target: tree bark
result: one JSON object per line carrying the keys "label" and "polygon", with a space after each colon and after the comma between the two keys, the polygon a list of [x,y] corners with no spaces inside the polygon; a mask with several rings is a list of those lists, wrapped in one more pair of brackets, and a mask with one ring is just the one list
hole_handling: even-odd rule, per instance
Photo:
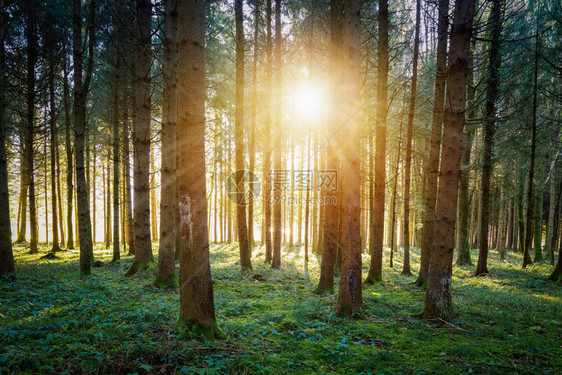
{"label": "tree bark", "polygon": [[281,45],[282,41],[281,32],[281,0],[275,0],[275,52],[274,56],[275,60],[275,86],[274,90],[276,98],[274,108],[275,137],[274,160],[273,183],[274,202],[273,245],[273,254],[271,268],[280,268],[281,264],[282,221],[282,212],[281,195],[286,193],[284,191],[283,181],[277,181],[276,174],[283,173],[282,168],[282,154],[283,150],[282,145],[282,110],[281,105],[282,89],[281,84],[282,80],[281,73]]}
{"label": "tree bark", "polygon": [[66,180],[67,192],[67,238],[66,243],[67,249],[74,249],[73,211],[73,200],[74,186],[73,182],[74,178],[73,153],[70,134],[72,126],[71,117],[70,94],[68,79],[68,70],[67,66],[68,62],[66,56],[66,44],[64,50],[64,56],[63,70],[64,74],[63,91],[63,96],[65,115],[65,147],[67,159],[67,176]]}
{"label": "tree bark", "polygon": [[73,0],[73,50],[74,72],[74,110],[75,132],[74,142],[75,146],[76,170],[77,196],[77,206],[79,233],[80,253],[80,273],[85,276],[90,274],[91,260],[93,251],[89,201],[88,196],[88,187],[86,181],[84,155],[84,141],[86,133],[86,101],[93,68],[94,34],[95,0],[91,0],[90,7],[90,12],[88,20],[88,27],[90,38],[89,42],[87,68],[86,67],[85,82],[82,81],[83,74],[82,69],[83,58],[82,49],[82,39],[81,35],[82,29],[81,0]]}
{"label": "tree bark", "polygon": [[412,144],[416,97],[419,45],[420,21],[420,0],[416,0],[416,21],[414,42],[413,65],[412,77],[407,130],[406,147],[405,173],[404,182],[404,208],[403,225],[404,251],[402,275],[411,276],[410,261],[410,199]]}
{"label": "tree bark", "polygon": [[499,93],[499,78],[501,62],[501,46],[500,41],[502,29],[502,22],[501,15],[502,11],[501,0],[493,0],[492,5],[492,9],[489,22],[492,24],[492,40],[489,53],[489,68],[486,91],[487,91],[484,127],[483,160],[481,176],[481,214],[479,236],[479,255],[475,273],[476,276],[488,274],[487,263],[489,241],[488,243],[490,220],[490,181],[493,170],[492,160],[494,131]]}
{"label": "tree bark", "polygon": [[221,336],[221,332],[216,323],[214,307],[213,287],[210,268],[207,220],[207,210],[205,168],[205,16],[205,0],[179,0],[178,5],[178,62],[178,86],[177,94],[178,110],[178,178],[181,246],[180,253],[180,321],[190,329],[211,338]]}
{"label": "tree bark", "polygon": [[161,188],[160,207],[160,235],[157,278],[157,282],[164,283],[168,286],[176,286],[177,280],[175,269],[176,228],[175,224],[176,204],[176,153],[177,117],[177,70],[178,58],[177,31],[178,23],[177,0],[167,0],[164,4],[165,9],[164,20],[164,56],[162,69],[164,82],[163,96],[162,141]]}
{"label": "tree bark", "polygon": [[[330,119],[328,131],[326,169],[338,171],[340,164],[340,148],[335,135],[338,131],[342,120],[338,106],[342,97],[343,77],[342,54],[343,22],[343,0],[331,0],[330,5],[330,85]],[[325,209],[325,222],[319,284],[317,290],[319,294],[334,293],[334,271],[338,242],[338,213],[341,202],[337,202],[338,193],[332,189],[324,189],[323,194],[327,197],[326,201],[329,202]],[[331,203],[335,199],[337,203]]]}
{"label": "tree bark", "polygon": [[382,281],[382,262],[384,231],[385,193],[386,165],[385,166],[386,148],[386,133],[387,101],[389,58],[389,21],[388,0],[379,0],[378,25],[379,25],[378,36],[378,62],[377,103],[375,170],[375,174],[374,178],[375,182],[374,199],[372,210],[370,226],[370,253],[371,257],[369,273],[364,283],[371,284]]}
{"label": "tree bark", "polygon": [[452,315],[451,283],[458,186],[458,182],[460,171],[460,163],[462,135],[465,119],[466,90],[469,67],[469,54],[475,4],[473,0],[456,0],[448,57],[449,63],[449,71],[447,79],[447,97],[444,115],[443,146],[443,151],[440,168],[440,180],[437,199],[434,245],[431,254],[425,302],[424,319],[450,319]]}
{"label": "tree bark", "polygon": [[265,89],[266,93],[265,116],[264,127],[263,176],[267,181],[264,193],[264,197],[265,249],[265,262],[269,264],[272,260],[272,206],[271,202],[273,183],[272,185],[271,170],[271,127],[272,121],[271,112],[272,90],[272,36],[271,13],[271,0],[266,0],[266,85]]}
{"label": "tree bark", "polygon": [[343,61],[344,73],[344,99],[342,111],[347,119],[346,132],[342,145],[342,161],[341,165],[342,177],[342,196],[346,202],[340,203],[343,207],[342,228],[342,255],[340,284],[336,309],[336,314],[340,316],[353,316],[358,313],[362,305],[362,280],[360,219],[361,215],[361,188],[361,158],[358,151],[360,147],[361,125],[360,116],[354,114],[360,106],[361,78],[361,25],[360,16],[361,0],[344,0],[344,17],[343,50],[346,51]]}
{"label": "tree bark", "polygon": [[137,0],[137,33],[138,43],[135,67],[135,114],[133,122],[134,170],[134,216],[133,229],[135,252],[135,259],[125,275],[130,276],[147,269],[153,261],[151,238],[150,211],[150,187],[149,183],[150,173],[150,153],[151,133],[150,129],[151,115],[151,97],[150,93],[151,79],[151,21],[152,5],[150,0]]}
{"label": "tree bark", "polygon": [[12,244],[9,197],[7,160],[5,144],[6,145],[5,100],[5,54],[4,43],[7,33],[7,16],[5,10],[6,5],[4,0],[0,0],[0,278],[15,279],[15,264],[13,255]]}
{"label": "tree bark", "polygon": [[435,92],[434,98],[432,124],[431,130],[429,159],[427,164],[426,181],[426,191],[424,203],[423,229],[420,258],[420,269],[418,278],[416,281],[416,286],[425,286],[427,282],[429,263],[434,236],[435,210],[438,181],[438,174],[441,140],[441,136],[443,125],[443,113],[447,72],[447,45],[449,18],[449,0],[439,0],[438,7],[438,31],[436,65]]}
{"label": "tree bark", "polygon": [[57,138],[55,100],[55,92],[54,83],[55,75],[54,56],[49,59],[49,104],[50,110],[49,115],[50,137],[51,145],[50,154],[51,176],[51,188],[52,210],[52,223],[53,241],[51,251],[52,252],[60,251],[59,238],[58,218],[57,213],[58,209],[57,204],[56,175],[56,153],[57,143],[56,136]]}
{"label": "tree bark", "polygon": [[26,0],[26,15],[27,61],[27,110],[24,154],[25,152],[25,169],[28,192],[29,204],[30,226],[30,253],[33,254],[37,253],[38,231],[37,215],[35,191],[34,164],[33,156],[34,152],[34,146],[33,144],[34,138],[35,106],[36,94],[36,75],[35,68],[38,58],[38,41],[35,8],[37,4],[32,0]]}
{"label": "tree bark", "polygon": [[244,141],[244,86],[245,82],[244,71],[245,60],[244,51],[245,42],[244,37],[243,12],[243,0],[235,0],[236,53],[236,80],[235,103],[235,156],[236,198],[237,231],[239,243],[240,260],[240,264],[242,271],[252,269],[251,260],[251,254],[248,242],[248,230],[246,212],[246,204],[247,193],[245,190],[244,180],[247,179],[244,160],[244,150],[245,146]]}

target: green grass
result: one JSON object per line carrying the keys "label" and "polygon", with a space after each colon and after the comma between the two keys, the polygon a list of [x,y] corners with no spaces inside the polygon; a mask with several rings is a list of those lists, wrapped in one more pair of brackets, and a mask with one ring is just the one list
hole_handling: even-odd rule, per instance
{"label": "green grass", "polygon": [[[78,251],[60,252],[56,260],[39,260],[49,248],[43,247],[38,255],[29,255],[26,248],[16,247],[17,281],[0,283],[0,373],[78,373],[82,374],[171,373],[215,374],[230,373],[453,374],[466,373],[483,374],[510,373],[519,374],[562,373],[562,290],[561,285],[545,281],[553,266],[545,264],[534,265],[521,271],[521,256],[511,251],[505,261],[500,261],[497,252],[491,251],[489,263],[490,277],[471,277],[472,268],[454,268],[454,305],[457,318],[449,324],[434,325],[412,317],[423,309],[424,291],[412,285],[416,277],[400,277],[401,259],[398,253],[394,269],[387,268],[389,254],[385,254],[384,283],[363,287],[364,317],[359,320],[339,319],[333,313],[337,295],[319,296],[314,293],[319,273],[319,260],[314,255],[306,266],[296,249],[283,252],[283,267],[276,271],[263,264],[264,248],[254,248],[254,274],[240,272],[236,244],[215,244],[211,248],[217,322],[229,339],[214,342],[189,340],[178,324],[179,298],[177,291],[161,290],[153,285],[154,276],[145,274],[128,278],[123,276],[133,259],[125,255],[119,263],[110,263],[112,251],[96,248],[96,258],[104,261],[105,267],[94,268],[92,277],[81,279],[78,270]],[[420,253],[414,248],[412,262],[415,272]],[[367,271],[368,258],[364,255],[364,277]]]}

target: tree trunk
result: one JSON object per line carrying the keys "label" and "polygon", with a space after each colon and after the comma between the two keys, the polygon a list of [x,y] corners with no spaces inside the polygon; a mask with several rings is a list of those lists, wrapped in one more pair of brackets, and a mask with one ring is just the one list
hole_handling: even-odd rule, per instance
{"label": "tree trunk", "polygon": [[71,118],[70,96],[68,80],[68,75],[67,66],[68,62],[66,56],[66,45],[64,51],[65,56],[63,66],[64,73],[63,92],[63,96],[65,115],[65,147],[67,159],[67,176],[66,180],[67,192],[67,242],[66,240],[67,249],[74,249],[73,211],[73,198],[74,186],[73,182],[74,178],[73,153],[70,134],[72,125]]}
{"label": "tree trunk", "polygon": [[15,265],[12,248],[9,197],[7,160],[5,144],[6,138],[5,107],[5,92],[4,87],[5,73],[5,54],[4,43],[7,32],[7,17],[5,11],[5,0],[0,0],[0,278],[6,278],[11,279],[15,278]]}
{"label": "tree trunk", "polygon": [[481,214],[479,236],[479,256],[475,272],[475,276],[488,274],[487,262],[489,242],[490,210],[490,181],[493,170],[492,160],[494,131],[499,93],[499,77],[501,61],[501,48],[500,41],[502,29],[501,8],[501,0],[493,0],[491,13],[489,22],[492,24],[492,40],[489,53],[489,71],[486,92],[487,90],[484,127],[483,158],[481,181]]}
{"label": "tree trunk", "polygon": [[[113,97],[112,119],[113,127],[112,131],[113,139],[113,254],[112,261],[117,262],[120,258],[120,238],[119,234],[120,220],[120,171],[120,140],[119,131],[120,127],[119,110],[119,97],[122,71],[121,64],[121,57],[116,53],[114,70]],[[122,46],[121,38],[122,30],[119,24],[120,20],[116,20],[116,45],[119,51]],[[118,16],[121,12],[121,8],[117,8]]]}
{"label": "tree trunk", "polygon": [[180,253],[180,321],[191,330],[211,338],[221,336],[221,332],[216,324],[214,308],[213,288],[210,269],[207,218],[205,155],[205,3],[201,0],[183,0],[178,3],[178,62],[178,86],[177,94],[178,110],[178,175],[181,248]]}
{"label": "tree trunk", "polygon": [[163,45],[164,49],[164,54],[162,70],[164,83],[163,95],[162,142],[161,187],[160,210],[160,235],[157,278],[157,283],[163,286],[177,287],[178,280],[175,271],[175,264],[176,230],[175,226],[176,200],[176,162],[177,106],[177,68],[178,60],[177,29],[178,25],[177,0],[167,0],[165,4]]}
{"label": "tree trunk", "polygon": [[130,121],[129,112],[130,106],[129,99],[131,95],[129,89],[125,90],[125,84],[124,87],[124,92],[122,106],[124,126],[123,124],[122,145],[123,149],[124,187],[124,193],[125,197],[124,201],[125,221],[125,230],[124,234],[128,248],[128,253],[133,256],[135,251],[134,242],[133,227],[132,204],[130,165]]}
{"label": "tree trunk", "polygon": [[537,27],[537,32],[535,36],[534,76],[534,83],[532,109],[531,134],[531,154],[528,180],[527,201],[527,205],[524,249],[523,250],[523,260],[522,269],[533,263],[530,256],[530,251],[534,226],[533,221],[534,217],[535,199],[534,192],[535,188],[534,184],[535,162],[536,153],[537,113],[537,94],[538,69],[539,47],[539,43],[538,24]]}
{"label": "tree trunk", "polygon": [[89,275],[91,265],[93,249],[92,242],[92,235],[88,194],[88,188],[86,181],[84,155],[84,140],[86,133],[86,101],[93,68],[94,35],[95,0],[91,0],[90,7],[90,12],[88,20],[88,28],[90,37],[88,49],[88,59],[85,77],[85,81],[82,82],[82,62],[83,57],[82,50],[82,39],[81,35],[82,29],[81,0],[73,0],[73,50],[74,72],[74,107],[75,135],[74,139],[76,164],[77,202],[78,223],[79,227],[80,259],[80,271],[82,275]]}
{"label": "tree trunk", "polygon": [[358,313],[362,305],[362,279],[360,217],[361,219],[361,203],[360,188],[361,184],[360,147],[361,125],[360,116],[353,116],[360,106],[361,78],[360,74],[361,56],[361,29],[360,16],[361,0],[344,0],[344,20],[343,49],[347,51],[343,60],[344,74],[343,85],[344,99],[342,111],[348,121],[346,127],[346,135],[342,144],[342,153],[341,170],[343,174],[341,179],[342,183],[341,191],[345,202],[340,203],[343,207],[342,234],[342,255],[340,285],[336,310],[336,314],[340,316],[353,316]]}
{"label": "tree trunk", "polygon": [[[252,174],[252,183],[255,170],[255,154],[256,132],[258,105],[258,60],[260,16],[260,0],[254,0],[254,18],[253,51],[252,90],[252,115],[249,139],[249,169]],[[249,189],[250,201],[248,205],[248,240],[249,252],[251,253],[254,242],[254,202],[255,198],[254,184],[250,183]]]}
{"label": "tree trunk", "polygon": [[271,131],[272,121],[271,112],[272,90],[272,36],[271,13],[271,0],[266,0],[266,80],[265,95],[266,99],[265,110],[264,133],[263,172],[263,176],[267,181],[264,194],[265,236],[265,262],[269,264],[272,260],[272,205],[272,188],[273,188],[271,172]]}
{"label": "tree trunk", "polygon": [[412,145],[413,131],[413,126],[415,111],[418,66],[420,21],[420,0],[416,0],[416,21],[414,42],[413,69],[411,87],[407,130],[406,147],[405,173],[404,182],[404,214],[403,219],[404,253],[402,275],[411,276],[410,261],[410,196],[411,174]]}
{"label": "tree trunk", "polygon": [[33,143],[34,137],[35,104],[36,94],[35,90],[36,78],[35,66],[38,59],[38,43],[35,9],[36,3],[32,0],[27,0],[26,5],[27,6],[26,13],[27,22],[26,27],[27,49],[27,110],[25,140],[25,163],[26,167],[27,183],[29,203],[30,227],[30,253],[33,254],[37,253],[38,231],[37,215],[35,191],[34,164],[33,156],[34,152],[34,147]]}
{"label": "tree trunk", "polygon": [[237,231],[239,242],[240,260],[240,264],[242,271],[252,269],[251,260],[251,254],[248,242],[248,230],[246,212],[247,198],[247,194],[245,190],[245,181],[249,177],[246,176],[244,158],[244,84],[245,84],[244,69],[245,60],[244,53],[244,47],[243,4],[242,0],[235,0],[236,46],[236,73],[235,114],[235,151],[236,215]]}
{"label": "tree trunk", "polygon": [[273,187],[274,195],[273,247],[272,268],[280,268],[281,264],[282,221],[282,212],[283,206],[281,203],[281,195],[286,193],[284,190],[283,181],[277,181],[277,173],[282,173],[282,154],[283,150],[282,143],[282,110],[281,106],[282,88],[281,84],[282,80],[281,71],[281,45],[282,41],[281,30],[281,0],[275,0],[275,52],[274,56],[275,60],[275,86],[274,90],[276,99],[274,103],[275,142],[274,155]]}
{"label": "tree trunk", "polygon": [[[331,0],[330,5],[330,75],[330,117],[327,145],[327,170],[338,171],[340,164],[340,151],[337,137],[332,136],[337,133],[342,121],[338,107],[342,96],[343,74],[342,58],[343,8],[343,0]],[[322,189],[328,203],[325,209],[325,221],[320,276],[317,292],[321,294],[334,292],[334,270],[338,243],[338,213],[341,202],[337,202],[337,189]],[[330,203],[335,199],[337,203]]]}
{"label": "tree trunk", "polygon": [[447,79],[447,97],[444,115],[443,144],[443,152],[440,168],[440,179],[437,199],[434,244],[431,254],[425,302],[424,319],[450,319],[452,315],[451,282],[457,200],[462,134],[465,121],[466,88],[467,84],[469,54],[475,4],[473,0],[457,0],[455,5],[454,18],[452,26],[448,59],[449,63],[449,71]]}
{"label": "tree trunk", "polygon": [[151,79],[151,20],[152,6],[150,0],[138,0],[137,5],[137,27],[138,43],[135,67],[135,114],[133,124],[134,167],[134,223],[133,229],[135,252],[135,259],[125,275],[130,276],[147,269],[153,261],[151,242],[150,207],[150,188],[149,184],[150,172],[150,153],[151,133],[150,129],[151,115],[151,97],[150,93]]}
{"label": "tree trunk", "polygon": [[443,125],[443,112],[445,93],[445,87],[447,72],[447,45],[449,18],[449,0],[439,0],[438,7],[439,14],[438,19],[437,56],[436,68],[435,91],[431,132],[429,160],[427,164],[426,179],[426,191],[424,203],[423,230],[420,258],[420,269],[418,278],[416,281],[416,286],[424,286],[427,282],[429,263],[434,236],[435,210],[438,181],[439,158],[441,143],[441,136]]}
{"label": "tree trunk", "polygon": [[55,100],[55,94],[54,81],[55,77],[54,64],[55,62],[52,56],[49,62],[49,102],[50,110],[49,117],[51,147],[50,154],[51,176],[51,188],[52,210],[52,221],[53,241],[51,251],[53,252],[60,251],[59,240],[59,233],[57,211],[58,211],[57,202],[56,177],[56,151],[57,145]]}
{"label": "tree trunk", "polygon": [[378,68],[377,73],[378,77],[377,88],[377,103],[375,170],[374,182],[375,181],[374,199],[371,216],[370,229],[370,253],[371,257],[369,273],[364,283],[371,284],[375,282],[382,281],[382,263],[384,232],[385,192],[386,164],[385,166],[386,146],[387,91],[388,87],[389,53],[389,21],[388,0],[379,0],[378,23]]}

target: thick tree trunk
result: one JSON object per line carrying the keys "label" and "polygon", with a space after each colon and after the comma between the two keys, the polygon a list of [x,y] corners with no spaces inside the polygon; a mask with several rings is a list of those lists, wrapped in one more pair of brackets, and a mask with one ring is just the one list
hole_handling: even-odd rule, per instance
{"label": "thick tree trunk", "polygon": [[240,266],[243,271],[252,269],[251,260],[251,254],[248,242],[248,230],[246,212],[246,206],[248,202],[245,201],[246,194],[244,181],[247,177],[245,172],[244,153],[245,146],[244,141],[244,84],[245,80],[244,73],[244,66],[245,62],[244,49],[245,42],[244,37],[243,14],[243,4],[242,0],[235,0],[236,51],[236,81],[235,104],[235,155],[236,203],[236,218],[240,257]]}
{"label": "thick tree trunk", "polygon": [[406,155],[405,166],[404,189],[404,208],[403,225],[404,251],[402,275],[411,276],[410,261],[410,206],[411,172],[412,146],[413,131],[416,99],[417,77],[418,66],[419,46],[420,18],[420,4],[421,0],[416,0],[416,21],[414,42],[413,67],[409,108],[406,143]]}
{"label": "thick tree trunk", "polygon": [[176,287],[178,282],[175,267],[176,228],[175,224],[176,204],[176,157],[177,113],[177,67],[178,61],[177,28],[177,0],[167,0],[164,5],[165,9],[164,20],[164,56],[162,69],[164,82],[163,98],[162,141],[161,187],[160,208],[160,237],[158,259],[157,282],[164,286]]}
{"label": "thick tree trunk", "polygon": [[386,131],[387,101],[389,58],[389,21],[388,0],[379,0],[378,23],[378,62],[377,73],[378,77],[377,88],[377,106],[375,162],[375,177],[374,200],[372,209],[370,227],[370,252],[371,258],[369,272],[365,283],[370,284],[375,282],[382,281],[382,263],[384,232],[385,194],[386,164],[385,165],[386,153]]}
{"label": "thick tree trunk", "polygon": [[454,18],[452,26],[449,53],[449,71],[447,79],[447,97],[444,115],[443,146],[443,151],[440,168],[440,179],[437,200],[434,245],[431,254],[425,302],[424,319],[450,319],[452,315],[451,284],[457,200],[462,135],[465,119],[466,90],[469,62],[469,53],[475,4],[473,0],[457,0],[455,5]]}
{"label": "thick tree trunk", "polygon": [[430,141],[430,148],[429,159],[427,164],[426,181],[426,191],[424,203],[423,230],[420,259],[420,270],[416,285],[423,286],[426,284],[427,280],[429,264],[434,235],[435,212],[438,178],[438,174],[441,140],[441,136],[443,125],[443,113],[445,93],[445,87],[447,72],[447,47],[449,11],[449,0],[439,0],[438,7],[439,14],[438,19],[437,55],[436,66],[435,91],[433,109],[433,114]]}
{"label": "thick tree trunk", "polygon": [[151,77],[151,20],[152,6],[150,0],[138,0],[137,5],[137,20],[138,44],[135,68],[136,83],[135,88],[135,114],[133,124],[134,167],[134,223],[133,229],[135,252],[135,259],[125,275],[129,276],[147,269],[153,261],[151,241],[150,208],[150,188],[149,184],[150,174],[150,151],[151,133],[150,129],[151,115],[151,97],[150,93]]}
{"label": "thick tree trunk", "polygon": [[178,4],[178,62],[178,86],[177,94],[178,110],[178,176],[181,248],[180,253],[180,321],[191,330],[211,338],[221,336],[221,332],[216,324],[214,306],[213,288],[210,267],[207,216],[205,153],[205,2],[201,0],[181,0]]}
{"label": "thick tree trunk", "polygon": [[489,242],[490,210],[490,182],[493,169],[492,160],[494,131],[499,93],[499,77],[501,61],[501,48],[500,41],[502,29],[501,8],[501,0],[493,0],[491,13],[489,22],[492,24],[492,40],[489,55],[489,72],[487,81],[484,129],[483,156],[481,178],[481,212],[479,236],[479,255],[475,275],[483,275],[488,274],[487,262]]}
{"label": "thick tree trunk", "polygon": [[283,206],[281,203],[281,195],[285,193],[282,181],[277,181],[276,175],[282,171],[282,155],[283,149],[282,144],[282,111],[281,104],[282,90],[281,81],[282,83],[281,69],[282,65],[281,60],[282,37],[281,36],[281,0],[275,0],[275,52],[274,56],[275,60],[275,86],[274,90],[276,99],[274,103],[275,142],[274,155],[273,187],[274,201],[273,245],[273,254],[271,268],[280,268],[281,264],[282,225],[282,214]]}
{"label": "thick tree trunk", "polygon": [[5,103],[5,92],[4,88],[5,76],[5,54],[4,43],[7,32],[7,18],[5,10],[5,0],[0,0],[0,278],[5,277],[12,280],[15,276],[15,264],[13,255],[12,244],[9,197],[8,182],[8,175],[6,149],[6,142]]}
{"label": "thick tree trunk", "polygon": [[342,255],[340,284],[336,309],[336,314],[340,316],[353,316],[358,313],[362,305],[362,280],[360,219],[361,215],[361,199],[360,195],[361,179],[361,158],[359,153],[360,147],[361,124],[360,116],[353,116],[360,106],[361,78],[360,74],[361,56],[361,25],[360,16],[361,0],[344,0],[344,20],[343,49],[347,52],[343,58],[344,76],[343,84],[344,98],[342,111],[348,120],[346,128],[346,135],[342,143],[342,160],[341,164],[342,178],[341,194],[345,202],[340,203],[343,208],[342,227]]}
{"label": "thick tree trunk", "polygon": [[[342,120],[338,106],[342,97],[341,89],[343,84],[342,56],[343,10],[343,0],[331,0],[330,5],[330,66],[330,110],[331,108],[327,146],[327,170],[332,170],[337,172],[340,166],[340,151],[337,137],[332,135],[337,133]],[[332,189],[324,189],[323,193],[327,198],[327,202],[336,201],[327,205],[325,209],[325,221],[320,276],[317,292],[321,294],[334,292],[334,271],[338,242],[338,215],[340,202],[337,201],[338,193]]]}

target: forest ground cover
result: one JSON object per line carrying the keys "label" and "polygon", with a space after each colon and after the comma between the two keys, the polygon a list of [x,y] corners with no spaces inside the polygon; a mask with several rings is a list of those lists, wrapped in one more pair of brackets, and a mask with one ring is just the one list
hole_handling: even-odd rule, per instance
{"label": "forest ground cover", "polygon": [[[402,258],[398,255],[393,270],[387,267],[388,251],[385,255],[384,283],[363,288],[364,310],[361,319],[340,319],[333,314],[337,295],[320,296],[314,293],[319,271],[319,260],[314,255],[305,267],[301,251],[284,248],[282,269],[276,271],[263,264],[263,248],[255,247],[253,255],[254,273],[240,273],[237,244],[214,244],[210,247],[217,319],[228,339],[211,342],[190,337],[189,331],[178,327],[179,292],[161,290],[153,286],[154,276],[146,274],[128,278],[123,276],[133,257],[125,256],[119,263],[111,264],[111,251],[96,247],[96,260],[102,260],[106,265],[94,269],[94,276],[81,280],[78,270],[79,251],[60,252],[55,260],[41,260],[48,248],[35,255],[28,254],[26,248],[16,245],[17,281],[0,283],[0,373],[82,373],[86,374],[169,373],[336,373],[349,374],[508,373],[562,373],[562,287],[545,280],[553,266],[539,263],[521,271],[521,254],[509,251],[506,261],[500,261],[497,252],[491,251],[489,263],[490,276],[472,278],[473,267],[455,267],[453,274],[453,301],[457,318],[449,323],[434,324],[414,317],[423,309],[424,291],[412,284],[416,278],[400,276]],[[418,265],[419,250],[412,249],[413,264]],[[369,257],[363,256],[365,276]]]}

